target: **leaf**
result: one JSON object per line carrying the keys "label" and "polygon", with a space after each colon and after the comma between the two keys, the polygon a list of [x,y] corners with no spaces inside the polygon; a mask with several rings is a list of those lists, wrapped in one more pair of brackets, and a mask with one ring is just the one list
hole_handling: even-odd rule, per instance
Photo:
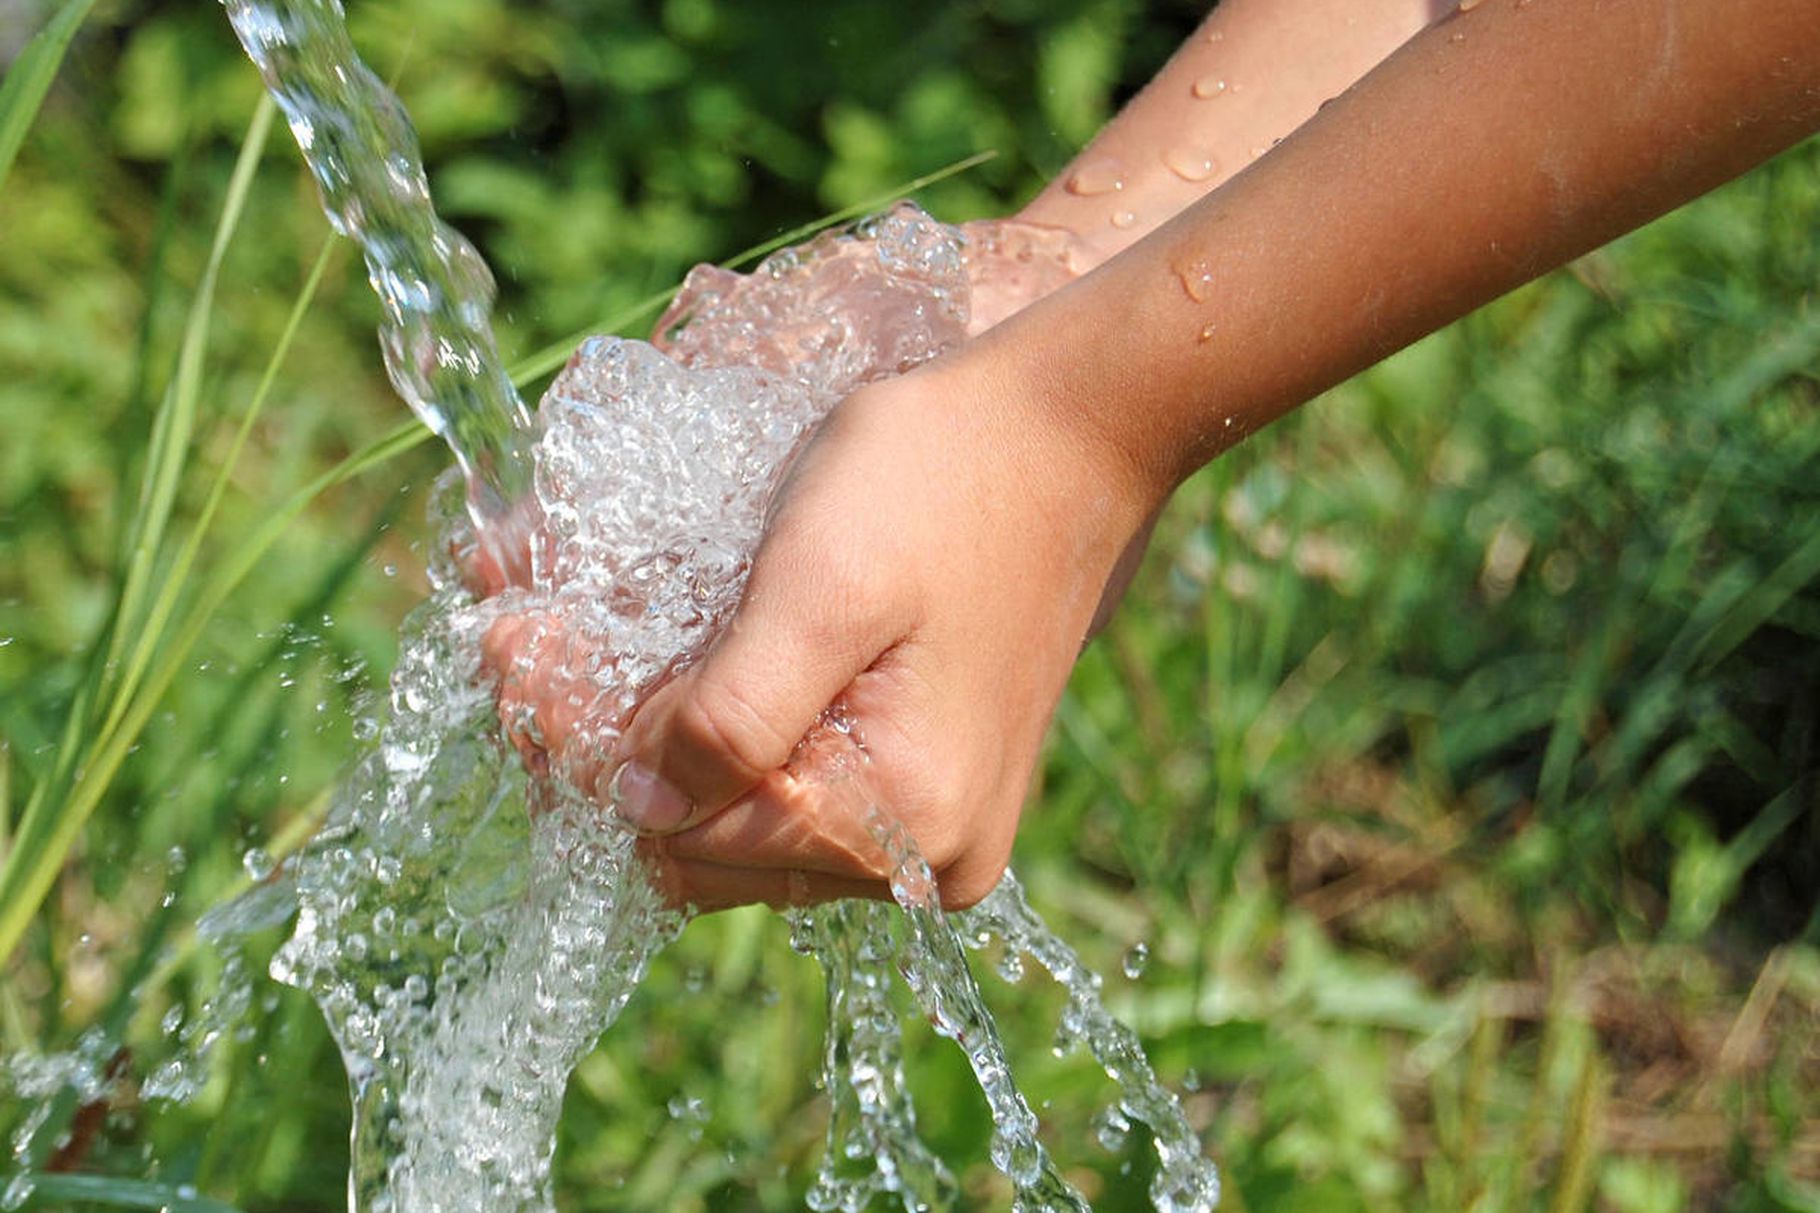
{"label": "leaf", "polygon": [[70,0],[25,47],[6,72],[0,87],[0,188],[4,183],[12,164],[39,110],[74,35],[93,6],[94,0]]}

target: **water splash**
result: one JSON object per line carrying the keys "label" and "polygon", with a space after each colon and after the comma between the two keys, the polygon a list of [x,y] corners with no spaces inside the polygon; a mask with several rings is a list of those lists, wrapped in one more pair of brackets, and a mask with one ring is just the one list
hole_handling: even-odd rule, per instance
{"label": "water splash", "polygon": [[[391,716],[315,844],[285,866],[299,906],[297,925],[273,971],[317,996],[344,1052],[355,1097],[355,1207],[374,1213],[549,1209],[552,1141],[565,1078],[685,920],[665,905],[636,840],[594,807],[578,757],[608,752],[640,698],[707,645],[735,608],[778,468],[826,412],[863,382],[903,371],[960,342],[968,321],[966,249],[958,233],[907,206],[772,260],[749,277],[698,269],[659,329],[668,353],[637,341],[591,338],[554,382],[541,407],[534,491],[550,532],[548,577],[479,602],[466,593],[453,557],[438,558],[438,594],[412,618],[392,687]],[[954,1180],[917,1136],[890,990],[891,964],[927,1018],[962,1048],[993,1114],[992,1160],[1012,1181],[1020,1211],[1086,1209],[1049,1157],[965,957],[962,934],[994,933],[1065,983],[1073,1034],[1087,1040],[1120,1087],[1120,1107],[1153,1128],[1167,1210],[1212,1208],[1213,1181],[1181,1160],[1194,1141],[1173,1101],[1097,999],[1097,980],[1034,918],[1011,880],[955,928],[911,839],[867,793],[863,759],[836,729],[800,759],[879,848],[898,906],[844,904],[795,914],[795,940],[824,964],[831,998],[825,1066],[832,1107],[828,1155],[808,1196],[816,1209],[860,1209],[882,1195],[913,1211],[951,1206]],[[531,781],[503,742],[479,653],[494,626],[517,627],[525,676],[575,708],[574,734]],[[468,543],[466,515],[445,502],[443,552]]]}

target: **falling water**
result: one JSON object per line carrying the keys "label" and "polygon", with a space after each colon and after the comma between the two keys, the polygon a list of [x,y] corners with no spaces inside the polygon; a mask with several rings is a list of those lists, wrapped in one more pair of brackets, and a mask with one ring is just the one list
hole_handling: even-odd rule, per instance
{"label": "falling water", "polygon": [[[272,972],[316,997],[344,1055],[355,1109],[349,1205],[360,1213],[540,1213],[551,1208],[553,1138],[566,1080],[688,918],[661,895],[662,874],[635,838],[598,810],[564,755],[606,755],[643,696],[705,649],[736,606],[780,464],[836,403],[864,383],[903,372],[964,340],[970,311],[969,241],[909,205],[774,257],[748,278],[704,266],[691,274],[653,344],[590,338],[549,388],[534,422],[511,390],[487,324],[493,282],[473,247],[437,220],[403,108],[354,55],[336,0],[223,0],[237,32],[289,120],[336,228],[360,243],[385,314],[380,343],[399,393],[455,451],[461,475],[445,477],[439,497],[432,596],[406,623],[386,716],[315,839],[248,900],[212,916],[214,936],[295,915]],[[911,838],[872,795],[850,722],[831,719],[796,763],[869,841],[897,905],[849,903],[792,911],[793,943],[822,963],[830,994],[824,1080],[832,1102],[827,1155],[808,1196],[813,1209],[861,1210],[878,1198],[912,1212],[952,1205],[955,1181],[917,1134],[891,986],[893,971],[934,1027],[961,1047],[993,1115],[992,1160],[1012,1181],[1018,1213],[1087,1208],[1050,1159],[965,956],[990,942],[1047,970],[1068,993],[1057,1048],[1086,1047],[1119,1089],[1105,1125],[1147,1124],[1158,1157],[1151,1202],[1169,1213],[1212,1209],[1219,1185],[1174,1097],[1159,1084],[1133,1033],[1105,1010],[1098,979],[1033,913],[1011,875],[978,908],[948,917]],[[530,720],[498,720],[497,677],[482,661],[490,631],[507,624],[531,635],[517,649],[578,713],[577,737],[532,779],[504,737],[535,734]],[[476,600],[460,561],[510,513],[538,520],[540,559],[502,593]],[[988,236],[993,257],[1050,257],[1043,239],[1003,224]]]}
{"label": "falling water", "polygon": [[324,210],[336,231],[358,242],[383,313],[379,344],[394,388],[433,432],[447,442],[468,479],[471,507],[482,525],[503,520],[529,487],[528,415],[505,370],[488,323],[495,283],[477,249],[435,214],[414,130],[399,100],[359,58],[350,42],[339,0],[286,0],[282,3],[223,0],[229,21],[283,114],[319,187]]}

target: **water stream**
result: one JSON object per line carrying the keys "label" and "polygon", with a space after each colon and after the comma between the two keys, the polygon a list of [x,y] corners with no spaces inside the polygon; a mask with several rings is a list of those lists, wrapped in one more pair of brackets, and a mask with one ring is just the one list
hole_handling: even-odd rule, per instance
{"label": "water stream", "polygon": [[[653,344],[607,337],[584,341],[531,417],[510,388],[487,324],[493,282],[475,249],[437,219],[403,107],[356,58],[335,0],[224,0],[235,29],[287,116],[337,229],[360,243],[385,312],[380,343],[397,390],[456,453],[438,495],[433,594],[406,622],[386,713],[318,836],[248,898],[212,914],[204,932],[218,939],[295,915],[272,974],[313,994],[346,1063],[354,1107],[350,1208],[358,1213],[537,1213],[551,1209],[554,1135],[567,1079],[689,916],[667,905],[648,857],[559,760],[532,779],[504,737],[533,723],[499,719],[495,678],[481,663],[485,637],[502,619],[536,632],[527,645],[582,723],[565,753],[607,753],[643,696],[707,645],[736,606],[779,466],[829,409],[864,382],[902,372],[964,340],[969,313],[968,240],[909,205],[774,257],[748,277],[703,266],[691,274]],[[1019,1213],[1088,1207],[1051,1161],[967,961],[967,948],[990,945],[1046,969],[1068,992],[1057,1048],[1086,1047],[1118,1087],[1108,1123],[1148,1125],[1157,1158],[1151,1203],[1170,1213],[1214,1208],[1219,1184],[1174,1096],[1159,1084],[1133,1033],[1105,1010],[1098,979],[1032,912],[1014,876],[971,911],[946,915],[914,842],[868,791],[864,759],[835,719],[798,761],[876,850],[897,904],[852,902],[790,911],[793,944],[822,965],[829,990],[824,1085],[832,1102],[826,1155],[807,1199],[814,1210],[951,1208],[956,1183],[916,1132],[893,982],[963,1051],[993,1116],[992,1162],[1011,1180]],[[503,593],[477,600],[459,560],[507,515],[537,519],[539,555]],[[1019,243],[1009,226],[996,235],[995,256]]]}

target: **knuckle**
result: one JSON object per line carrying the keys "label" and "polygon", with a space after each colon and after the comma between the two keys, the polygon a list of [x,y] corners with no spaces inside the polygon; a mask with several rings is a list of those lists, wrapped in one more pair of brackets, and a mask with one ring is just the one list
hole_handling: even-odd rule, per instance
{"label": "knuckle", "polygon": [[917,797],[914,834],[925,859],[936,872],[943,872],[959,864],[975,844],[973,828],[976,816],[968,810],[980,802],[978,790],[956,762],[936,764],[925,772],[922,794]]}
{"label": "knuckle", "polygon": [[733,684],[720,680],[704,680],[678,706],[672,727],[691,751],[712,755],[736,769],[743,776],[758,777],[784,762],[793,747],[795,739],[784,738],[746,693]]}
{"label": "knuckle", "polygon": [[979,903],[996,887],[1009,865],[1009,854],[994,853],[982,860],[959,865],[942,873],[938,880],[944,908],[955,910],[965,910]]}
{"label": "knuckle", "polygon": [[880,632],[889,629],[895,599],[891,562],[869,547],[855,547],[837,526],[799,525],[772,535],[754,568],[749,597],[766,604],[790,603],[788,610],[766,611],[769,618],[786,623],[804,653],[845,653],[875,643]]}

